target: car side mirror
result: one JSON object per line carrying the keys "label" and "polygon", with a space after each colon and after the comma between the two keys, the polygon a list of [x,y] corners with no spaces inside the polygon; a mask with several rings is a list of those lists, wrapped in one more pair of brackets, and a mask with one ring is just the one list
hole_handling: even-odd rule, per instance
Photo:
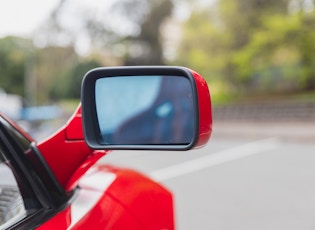
{"label": "car side mirror", "polygon": [[196,73],[186,68],[178,67],[115,67],[111,68],[99,68],[91,70],[85,75],[82,85],[82,114],[84,135],[87,145],[93,149],[126,149],[185,150],[205,144],[209,138],[212,128],[212,121],[210,95],[204,79]]}

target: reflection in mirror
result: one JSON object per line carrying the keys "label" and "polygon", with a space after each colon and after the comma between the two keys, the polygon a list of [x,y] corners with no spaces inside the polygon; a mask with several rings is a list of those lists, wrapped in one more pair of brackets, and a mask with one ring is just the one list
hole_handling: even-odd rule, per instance
{"label": "reflection in mirror", "polygon": [[95,91],[96,105],[100,134],[100,140],[101,144],[116,145],[136,145],[140,144],[145,145],[156,144],[188,144],[192,142],[194,135],[195,118],[191,84],[188,78],[176,76],[119,76],[117,77],[111,77],[101,78],[96,81]]}

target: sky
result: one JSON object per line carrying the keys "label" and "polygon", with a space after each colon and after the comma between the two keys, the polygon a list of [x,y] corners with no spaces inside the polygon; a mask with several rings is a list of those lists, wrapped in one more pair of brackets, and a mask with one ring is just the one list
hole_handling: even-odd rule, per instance
{"label": "sky", "polygon": [[[36,29],[43,25],[58,4],[60,0],[29,0],[25,1],[21,0],[0,0],[0,38],[5,37],[10,35],[24,37],[35,38],[35,45],[41,46],[40,34],[38,34],[34,37]],[[66,4],[67,12],[62,18],[64,26],[78,32],[79,37],[78,44],[76,48],[78,52],[83,54],[88,52],[90,47],[89,43],[80,31],[80,25],[78,18],[77,18],[81,10],[97,9],[98,12],[105,10],[116,0],[67,0]]]}
{"label": "sky", "polygon": [[[42,26],[49,17],[54,8],[57,6],[60,0],[29,0],[25,1],[21,0],[0,0],[0,38],[10,35],[35,38],[34,42],[37,46],[41,47],[41,34],[35,34],[35,30]],[[85,10],[97,10],[98,14],[95,14],[95,17],[104,17],[104,13],[108,9],[110,5],[119,0],[67,0],[66,5],[66,13],[62,16],[63,25],[78,34],[76,49],[80,54],[88,53],[91,41],[85,36],[79,22],[80,20],[80,11]],[[185,18],[189,13],[188,8],[183,5],[180,0],[177,3],[175,14],[180,18]],[[133,29],[126,21],[127,24],[124,27],[120,26],[118,27],[124,29],[124,31]],[[210,2],[214,0],[206,0]]]}
{"label": "sky", "polygon": [[8,35],[12,35],[27,36],[31,34],[33,30],[43,22],[47,17],[53,8],[59,2],[56,0],[29,0],[25,1],[17,0],[0,0],[0,38]]}
{"label": "sky", "polygon": [[[9,35],[26,36],[30,36],[34,30],[40,26],[49,16],[52,11],[56,6],[59,2],[59,0],[29,0],[25,1],[17,0],[0,0],[0,37],[3,37]],[[107,7],[109,3],[115,0],[68,0],[69,6],[75,8],[79,7],[102,8]]]}

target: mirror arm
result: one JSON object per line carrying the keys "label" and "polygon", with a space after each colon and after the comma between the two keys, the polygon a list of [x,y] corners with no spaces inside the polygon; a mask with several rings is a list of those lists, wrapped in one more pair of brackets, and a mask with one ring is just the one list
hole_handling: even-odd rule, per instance
{"label": "mirror arm", "polygon": [[102,157],[106,154],[106,151],[95,151],[88,147],[85,142],[83,136],[81,113],[81,104],[78,108],[67,124],[58,131],[52,136],[38,144],[37,146],[40,152],[55,175],[57,179],[66,191],[69,191],[73,189],[77,186],[78,181],[84,173]]}
{"label": "mirror arm", "polygon": [[70,141],[74,140],[73,141],[77,140],[78,141],[84,140],[84,138],[82,122],[81,103],[77,109],[74,113],[72,117],[68,122],[66,126],[65,133],[66,131],[66,140]]}

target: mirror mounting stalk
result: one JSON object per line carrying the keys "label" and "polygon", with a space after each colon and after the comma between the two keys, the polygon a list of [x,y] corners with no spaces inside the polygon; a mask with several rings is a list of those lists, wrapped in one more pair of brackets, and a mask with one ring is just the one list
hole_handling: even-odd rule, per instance
{"label": "mirror mounting stalk", "polygon": [[80,104],[77,110],[69,120],[67,124],[58,131],[52,136],[38,144],[38,149],[55,175],[60,184],[62,185],[66,192],[75,188],[78,181],[91,166],[98,160],[105,155],[107,151],[96,151],[88,147],[85,142],[83,136],[81,113],[81,106]]}

